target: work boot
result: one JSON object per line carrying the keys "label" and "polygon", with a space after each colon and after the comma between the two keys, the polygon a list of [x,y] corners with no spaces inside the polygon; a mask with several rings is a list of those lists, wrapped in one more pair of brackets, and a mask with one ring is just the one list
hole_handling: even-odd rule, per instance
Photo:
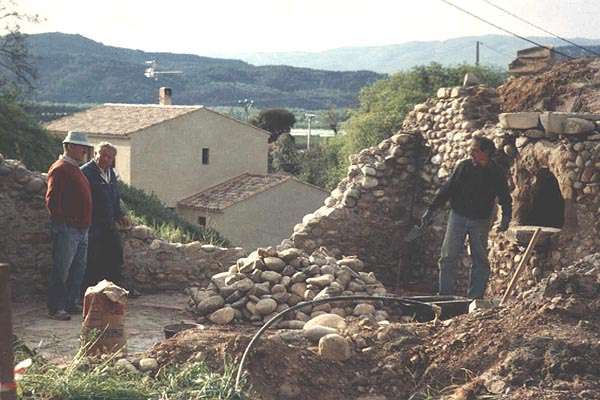
{"label": "work boot", "polygon": [[71,319],[71,317],[67,311],[63,310],[57,310],[57,311],[49,313],[49,317],[52,319],[62,321],[67,321]]}

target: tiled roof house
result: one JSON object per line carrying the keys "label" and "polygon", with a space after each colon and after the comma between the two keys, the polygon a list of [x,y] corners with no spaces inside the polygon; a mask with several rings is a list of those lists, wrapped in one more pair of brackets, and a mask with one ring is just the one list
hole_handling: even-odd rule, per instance
{"label": "tiled roof house", "polygon": [[[185,206],[183,200],[217,198],[216,190],[222,191],[220,196],[228,201],[236,197],[235,206],[225,212],[221,210],[219,215],[241,213],[238,218],[226,218],[228,222],[239,226],[238,220],[254,225],[256,229],[268,232],[264,227],[260,228],[261,221],[255,209],[251,211],[255,216],[243,212],[246,202],[254,203],[257,198],[265,203],[254,207],[272,208],[272,203],[285,196],[284,191],[295,191],[298,185],[308,194],[306,204],[300,207],[299,218],[291,219],[297,210],[290,211],[286,220],[280,221],[288,233],[282,236],[282,229],[276,234],[264,233],[262,237],[253,235],[263,245],[273,244],[276,237],[280,240],[289,235],[294,224],[298,222],[304,214],[318,208],[326,196],[320,189],[291,180],[290,184],[264,185],[262,191],[272,192],[267,196],[245,196],[244,185],[249,188],[260,181],[265,182],[287,181],[291,178],[268,175],[267,166],[269,132],[201,106],[185,106],[171,105],[168,98],[161,104],[105,104],[47,123],[45,128],[61,138],[70,130],[86,132],[93,145],[107,140],[117,147],[116,168],[123,182],[148,192],[153,192],[169,207],[187,211],[187,219],[194,223],[205,224],[214,227],[226,236],[227,227],[218,224],[220,218],[199,218],[199,208]],[[233,243],[248,246],[248,241],[245,236],[228,237]],[[225,200],[218,200],[217,204],[223,205]]]}

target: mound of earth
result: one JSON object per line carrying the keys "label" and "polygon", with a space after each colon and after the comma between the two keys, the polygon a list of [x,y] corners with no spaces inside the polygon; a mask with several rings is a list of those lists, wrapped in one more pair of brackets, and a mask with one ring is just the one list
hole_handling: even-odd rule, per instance
{"label": "mound of earth", "polygon": [[[352,342],[353,356],[343,363],[320,358],[316,347],[295,330],[273,330],[264,335],[250,354],[245,366],[252,399],[272,400],[277,399],[319,400],[340,399],[380,400],[389,399],[517,399],[522,400],[545,399],[600,399],[600,253],[596,253],[549,277],[507,306],[476,310],[468,314],[443,321],[436,320],[425,323],[401,323],[376,320],[372,317],[352,318],[343,334]],[[162,365],[202,358],[213,368],[222,369],[224,360],[238,361],[256,329],[250,327],[237,326],[187,330],[155,346],[147,353]]]}
{"label": "mound of earth", "polygon": [[589,112],[600,113],[600,58],[584,58],[557,64],[547,71],[536,75],[513,78],[498,88],[498,93],[501,98],[503,112],[540,111]]}

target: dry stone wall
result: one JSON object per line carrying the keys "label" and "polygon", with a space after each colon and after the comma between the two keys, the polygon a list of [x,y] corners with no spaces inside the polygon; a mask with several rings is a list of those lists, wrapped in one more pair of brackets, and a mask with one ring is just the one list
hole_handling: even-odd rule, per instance
{"label": "dry stone wall", "polygon": [[[493,130],[496,143],[512,157],[511,178],[513,183],[514,219],[513,228],[505,235],[492,235],[490,255],[495,272],[491,287],[491,292],[499,292],[506,286],[506,282],[520,261],[526,244],[522,241],[515,240],[521,225],[529,225],[533,213],[539,223],[561,228],[561,232],[547,237],[537,248],[520,283],[520,289],[530,287],[556,270],[560,270],[586,255],[597,251],[600,247],[600,131],[600,115],[586,113],[528,112],[522,113],[499,114],[500,124]],[[556,193],[539,186],[547,175],[556,181]],[[553,196],[560,196],[561,208],[551,208],[556,201]]]}
{"label": "dry stone wall", "polygon": [[[49,218],[44,202],[47,178],[46,174],[29,171],[20,161],[5,159],[0,153],[0,227],[3,231],[0,235],[0,262],[8,262],[11,266],[11,285],[14,296],[19,297],[45,293],[47,285],[47,278],[51,265],[51,241],[49,233]],[[245,254],[242,248],[225,248],[197,242],[186,244],[164,242],[156,237],[150,228],[143,226],[137,226],[123,233],[125,256],[124,274],[132,281],[135,288],[142,291],[153,291],[184,288],[193,285],[208,284],[212,275],[225,269]]]}
{"label": "dry stone wall", "polygon": [[46,189],[46,177],[42,174],[29,171],[20,161],[5,159],[0,153],[0,230],[0,262],[8,262],[11,266],[11,273],[10,278],[13,295],[18,296],[24,295],[45,290],[47,272],[51,262],[51,248],[48,223],[48,214],[44,205],[44,197]]}
{"label": "dry stone wall", "polygon": [[[416,105],[408,115],[403,124],[403,129],[415,130],[423,134],[427,157],[420,173],[423,185],[422,195],[419,199],[418,215],[421,215],[432,202],[435,195],[441,184],[445,182],[459,162],[469,157],[470,140],[475,136],[493,138],[490,129],[495,126],[500,108],[500,102],[494,89],[481,85],[463,87],[439,88],[436,97],[428,99],[425,103]],[[423,270],[422,275],[431,282],[431,292],[437,291],[438,260],[441,246],[445,232],[448,213],[446,209],[437,212],[431,225],[420,240],[419,257],[419,267]],[[466,250],[465,255],[461,260],[457,273],[457,295],[465,295],[468,281],[468,273],[471,261]],[[506,167],[508,160],[502,155],[496,161]]]}
{"label": "dry stone wall", "polygon": [[327,247],[333,256],[356,255],[368,264],[370,270],[376,273],[391,286],[398,276],[410,274],[408,260],[408,250],[402,241],[402,235],[408,231],[414,221],[414,205],[420,189],[419,165],[424,161],[422,153],[422,136],[411,133],[400,133],[385,140],[376,147],[365,149],[351,158],[348,174],[325,201],[325,205],[311,214],[305,216],[302,222],[294,227],[294,232],[291,237],[294,246],[305,250],[309,253],[322,246]]}
{"label": "dry stone wall", "polygon": [[[490,258],[492,269],[490,294],[503,291],[522,256],[527,243],[516,239],[524,234],[522,225],[528,225],[531,213],[549,206],[533,202],[543,175],[554,177],[564,209],[551,211],[549,227],[556,225],[556,220],[565,220],[560,234],[550,236],[542,242],[531,259],[519,289],[529,286],[549,273],[547,265],[565,266],[600,247],[599,209],[600,177],[599,167],[600,141],[600,115],[580,113],[536,112],[500,114],[500,101],[494,89],[479,85],[465,87],[441,88],[435,97],[415,106],[404,121],[402,131],[380,144],[352,156],[348,174],[326,200],[325,205],[297,225],[291,238],[295,246],[311,251],[323,245],[333,249],[337,254],[358,254],[365,262],[366,270],[373,271],[389,290],[397,286],[432,292],[436,289],[438,257],[445,230],[447,214],[445,210],[437,214],[432,225],[418,241],[404,244],[403,238],[432,200],[435,193],[451,173],[458,162],[469,157],[468,148],[472,137],[478,135],[493,139],[498,150],[495,160],[507,173],[514,204],[512,228],[506,233],[490,232]],[[465,295],[470,261],[466,248],[459,274],[457,295]]]}
{"label": "dry stone wall", "polygon": [[357,255],[364,260],[368,270],[373,271],[388,289],[419,286],[421,291],[430,292],[436,289],[437,273],[436,261],[444,230],[445,215],[440,214],[430,230],[418,240],[408,243],[403,239],[419,219],[439,186],[447,177],[457,162],[467,156],[468,140],[486,126],[495,126],[500,105],[494,90],[483,86],[441,88],[436,97],[416,106],[408,115],[400,132],[376,146],[363,150],[352,157],[347,176],[325,201],[325,205],[312,214],[307,215],[295,228],[291,238],[295,246],[310,251],[324,245],[338,255]]}

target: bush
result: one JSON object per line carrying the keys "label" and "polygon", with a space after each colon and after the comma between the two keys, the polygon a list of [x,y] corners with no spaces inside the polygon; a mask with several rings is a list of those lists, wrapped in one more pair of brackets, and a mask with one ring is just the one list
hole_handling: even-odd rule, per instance
{"label": "bush", "polygon": [[49,135],[42,127],[29,116],[15,100],[13,96],[5,94],[0,96],[0,152],[7,158],[17,159],[22,161],[30,170],[46,171],[62,152],[62,145],[59,139]]}
{"label": "bush", "polygon": [[199,241],[224,246],[229,246],[229,241],[221,236],[217,231],[211,228],[203,228],[192,224],[180,218],[176,213],[165,206],[155,194],[148,194],[141,190],[128,185],[119,181],[119,187],[122,199],[129,214],[133,222],[146,225],[154,228],[158,236],[168,241],[184,243],[194,241]]}

